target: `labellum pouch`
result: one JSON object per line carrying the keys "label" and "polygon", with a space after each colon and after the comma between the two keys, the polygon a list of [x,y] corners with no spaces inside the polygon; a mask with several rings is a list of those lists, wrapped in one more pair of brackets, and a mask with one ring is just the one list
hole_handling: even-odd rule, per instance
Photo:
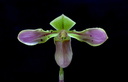
{"label": "labellum pouch", "polygon": [[55,41],[56,50],[55,55],[55,59],[58,65],[63,68],[67,67],[71,62],[73,53],[72,52],[71,43],[71,39],[67,40],[59,41],[54,39]]}

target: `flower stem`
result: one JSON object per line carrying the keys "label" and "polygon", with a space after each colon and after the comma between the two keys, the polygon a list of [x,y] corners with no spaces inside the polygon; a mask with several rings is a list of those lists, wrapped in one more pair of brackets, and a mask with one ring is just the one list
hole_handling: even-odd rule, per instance
{"label": "flower stem", "polygon": [[59,82],[64,82],[64,72],[63,68],[60,67],[59,74]]}

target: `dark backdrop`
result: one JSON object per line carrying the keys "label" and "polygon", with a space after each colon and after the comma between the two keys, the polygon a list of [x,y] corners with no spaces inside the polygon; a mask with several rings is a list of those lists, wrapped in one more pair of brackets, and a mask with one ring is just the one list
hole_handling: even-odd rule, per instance
{"label": "dark backdrop", "polygon": [[69,67],[65,68],[65,82],[73,82],[73,80],[79,80],[75,82],[83,82],[83,79],[85,82],[94,81],[110,81],[120,80],[124,72],[125,66],[125,59],[127,54],[128,38],[128,5],[127,0],[70,0],[52,0],[54,1],[46,0],[0,0],[0,49],[1,53],[0,55],[1,65],[0,69],[2,75],[1,80],[18,80],[16,81],[24,80],[22,81],[31,80],[40,80],[43,82],[58,82],[58,72],[59,68],[56,63],[54,59],[55,46],[52,38],[44,44],[37,45],[32,47],[24,45],[17,40],[17,36],[20,31],[26,29],[30,29],[42,28],[46,30],[54,29],[48,23],[61,14],[64,14],[74,20],[77,24],[71,29],[82,30],[87,28],[96,27],[100,27],[106,30],[109,38],[104,44],[98,47],[92,47],[85,43],[80,42],[72,38],[72,48],[74,53],[72,62]]}

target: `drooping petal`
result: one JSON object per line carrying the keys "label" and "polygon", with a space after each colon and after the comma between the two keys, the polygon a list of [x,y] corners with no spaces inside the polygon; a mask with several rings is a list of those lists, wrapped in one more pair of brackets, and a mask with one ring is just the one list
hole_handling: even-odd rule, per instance
{"label": "drooping petal", "polygon": [[31,45],[29,46],[35,45],[39,43],[43,43],[47,41],[49,39],[55,35],[53,34],[49,31],[45,31],[42,29],[34,29],[36,30],[32,29],[27,29],[29,30],[22,30],[18,35],[18,40],[23,43],[27,45]]}
{"label": "drooping petal", "polygon": [[52,21],[50,23],[51,27],[52,26],[57,30],[70,30],[76,23],[68,17],[63,14],[62,15],[56,18]]}
{"label": "drooping petal", "polygon": [[70,36],[80,41],[85,42],[91,45],[92,46],[98,46],[105,42],[108,38],[108,37],[105,31],[101,28],[90,28],[88,29],[87,29],[83,31],[79,32],[75,31],[71,33],[69,33],[69,37]]}
{"label": "drooping petal", "polygon": [[55,40],[56,51],[55,54],[55,59],[58,65],[63,68],[67,67],[71,62],[73,53],[72,54],[71,42],[71,38],[70,40],[58,41]]}

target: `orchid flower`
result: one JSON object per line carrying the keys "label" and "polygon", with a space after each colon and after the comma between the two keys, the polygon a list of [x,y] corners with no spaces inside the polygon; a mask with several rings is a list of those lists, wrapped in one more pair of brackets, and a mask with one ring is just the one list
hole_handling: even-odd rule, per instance
{"label": "orchid flower", "polygon": [[93,46],[98,46],[104,43],[108,38],[108,37],[104,29],[97,27],[93,28],[89,28],[82,31],[70,30],[76,23],[68,17],[63,14],[62,15],[56,18],[52,21],[50,23],[51,26],[57,30],[48,30],[46,31],[40,28],[38,29],[29,29],[23,30],[19,33],[17,38],[18,38],[19,41],[29,46],[37,45],[38,44],[47,42],[49,39],[54,37],[54,43],[56,47],[55,56],[56,63],[57,63],[60,68],[59,75],[59,82],[64,82],[64,72],[63,68],[64,68],[68,67],[71,62],[73,54],[71,44],[71,38],[74,38],[78,40],[78,41],[85,42],[90,45]]}

